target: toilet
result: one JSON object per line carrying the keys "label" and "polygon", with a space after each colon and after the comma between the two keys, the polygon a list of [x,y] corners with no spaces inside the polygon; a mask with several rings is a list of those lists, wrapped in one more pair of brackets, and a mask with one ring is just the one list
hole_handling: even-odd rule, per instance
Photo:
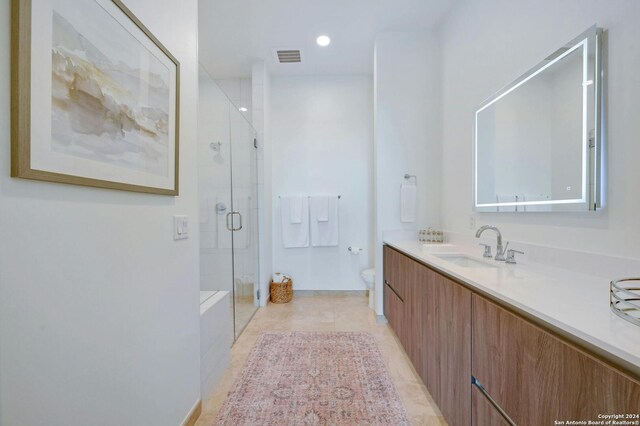
{"label": "toilet", "polygon": [[374,291],[375,275],[375,271],[374,267],[369,269],[361,270],[361,276],[366,285],[369,295],[369,307],[373,309],[374,301]]}
{"label": "toilet", "polygon": [[361,276],[365,283],[368,290],[372,290],[374,285],[375,275],[375,269],[373,268],[369,268],[371,269],[366,269],[361,271]]}

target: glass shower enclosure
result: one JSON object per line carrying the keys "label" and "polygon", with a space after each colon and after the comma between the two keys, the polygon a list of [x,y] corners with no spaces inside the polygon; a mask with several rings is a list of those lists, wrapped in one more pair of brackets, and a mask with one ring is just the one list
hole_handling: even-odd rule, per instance
{"label": "glass shower enclosure", "polygon": [[199,82],[198,150],[198,167],[200,218],[200,275],[202,291],[230,291],[232,304],[234,335],[236,340],[259,306],[258,294],[259,284],[257,279],[258,273],[257,161],[256,132],[239,110],[227,97],[217,84],[200,65]]}

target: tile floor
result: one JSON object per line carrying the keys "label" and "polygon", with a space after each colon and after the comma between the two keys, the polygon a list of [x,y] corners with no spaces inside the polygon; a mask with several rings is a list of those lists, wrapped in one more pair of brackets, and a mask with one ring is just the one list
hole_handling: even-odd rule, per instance
{"label": "tile floor", "polygon": [[[236,331],[239,335],[247,325],[258,308],[254,305],[254,301],[252,296],[237,296],[235,303],[235,311]],[[233,304],[231,308],[232,309],[234,308]]]}
{"label": "tile floor", "polygon": [[389,326],[378,322],[374,312],[368,308],[366,296],[361,292],[305,292],[296,294],[292,303],[282,305],[270,304],[258,311],[233,347],[231,365],[212,394],[207,399],[203,399],[203,410],[196,426],[212,426],[218,410],[224,400],[234,381],[241,371],[252,346],[262,331],[366,331],[371,333],[376,340],[391,376],[410,420],[413,425],[447,425],[414,369]]}

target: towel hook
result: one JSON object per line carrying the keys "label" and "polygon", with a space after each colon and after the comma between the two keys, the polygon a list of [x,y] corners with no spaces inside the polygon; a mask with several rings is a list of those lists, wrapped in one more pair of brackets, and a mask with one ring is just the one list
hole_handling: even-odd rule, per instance
{"label": "towel hook", "polygon": [[410,180],[409,179],[413,178],[415,179],[415,183],[417,186],[417,177],[416,175],[406,174],[404,176],[405,181],[406,180]]}

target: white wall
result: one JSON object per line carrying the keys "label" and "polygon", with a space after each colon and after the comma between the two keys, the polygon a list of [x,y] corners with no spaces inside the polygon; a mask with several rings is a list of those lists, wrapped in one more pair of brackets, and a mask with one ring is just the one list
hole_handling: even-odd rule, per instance
{"label": "white wall", "polygon": [[[271,104],[273,187],[273,260],[274,270],[291,275],[294,280],[294,290],[361,290],[365,288],[359,275],[360,270],[370,265],[370,227],[373,213],[372,184],[373,129],[372,116],[372,81],[366,76],[272,77]],[[281,242],[279,196],[337,194],[343,195],[339,203],[340,234],[339,247],[314,247],[295,249],[284,249]],[[363,247],[364,251],[358,256],[350,255],[347,249],[350,245]]]}
{"label": "white wall", "polygon": [[[23,180],[10,178],[10,140],[9,125],[10,103],[10,0],[0,0],[0,185],[0,425],[176,425],[182,421],[199,397],[199,332],[198,215],[196,161],[197,43],[197,1],[177,1],[126,0],[126,4],[181,62],[180,197],[158,196]],[[176,213],[190,216],[191,238],[177,243],[172,240],[172,217]]]}
{"label": "white wall", "polygon": [[[439,47],[437,38],[431,32],[405,32],[401,33],[382,33],[376,38],[374,62],[375,101],[375,172],[376,222],[376,312],[382,315],[382,236],[384,231],[407,230],[416,230],[440,225],[441,121]],[[404,181],[404,173],[416,175],[418,182],[418,219],[416,223],[400,223],[400,186]]]}
{"label": "white wall", "polygon": [[606,98],[608,104],[607,171],[608,175],[606,208],[598,213],[478,214],[477,226],[487,223],[498,225],[506,238],[539,244],[633,258],[640,258],[640,226],[638,222],[640,169],[638,162],[640,155],[636,114],[640,107],[640,25],[640,2],[628,0],[568,0],[563,2],[532,0],[513,2],[494,0],[482,1],[462,0],[454,5],[442,28],[443,130],[443,225],[449,230],[471,234],[470,223],[472,188],[472,159],[473,111],[486,98],[595,23],[608,30],[608,91]]}

